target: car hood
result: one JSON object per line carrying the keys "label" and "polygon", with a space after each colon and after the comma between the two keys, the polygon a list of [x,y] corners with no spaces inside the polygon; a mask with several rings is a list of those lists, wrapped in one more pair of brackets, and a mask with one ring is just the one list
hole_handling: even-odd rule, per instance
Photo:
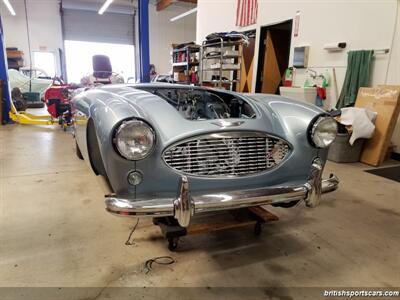
{"label": "car hood", "polygon": [[[155,95],[128,85],[116,86],[110,85],[84,92],[74,98],[73,104],[79,106],[79,110],[93,119],[96,128],[101,153],[107,174],[114,191],[119,195],[144,195],[149,198],[164,192],[170,195],[175,194],[181,174],[168,166],[163,160],[163,154],[171,145],[194,136],[199,135],[232,131],[253,131],[263,132],[280,138],[287,141],[291,146],[291,151],[286,160],[277,167],[269,171],[252,176],[229,178],[205,178],[188,175],[192,192],[208,190],[232,190],[240,188],[258,187],[299,182],[304,182],[307,178],[311,162],[317,156],[325,157],[326,153],[311,146],[307,138],[307,130],[312,120],[323,111],[314,106],[277,96],[261,94],[233,94],[248,102],[253,108],[257,115],[256,119],[235,119],[192,121],[187,120],[171,105],[163,99]],[[122,158],[115,150],[112,140],[116,128],[124,119],[138,118],[143,120],[152,126],[156,133],[156,141],[154,149],[146,159],[133,162]],[[126,177],[133,170],[139,170],[146,179],[142,184],[134,188],[127,184]]]}
{"label": "car hood", "polygon": [[[126,112],[122,115],[130,115],[134,117],[142,119],[148,123],[154,128],[158,139],[162,141],[164,145],[172,143],[186,138],[192,136],[214,132],[241,131],[259,131],[268,133],[289,140],[294,139],[299,133],[303,133],[313,118],[323,111],[314,106],[299,102],[294,101],[278,96],[262,94],[234,94],[242,98],[250,104],[256,113],[256,118],[252,119],[234,118],[219,120],[220,119],[195,121],[185,119],[174,107],[165,100],[158,96],[146,91],[135,88],[131,86],[106,86],[101,89],[115,95],[113,98],[118,98],[122,105],[117,105],[114,100],[109,102],[110,109],[122,109]],[[128,106],[131,113],[126,114]]]}

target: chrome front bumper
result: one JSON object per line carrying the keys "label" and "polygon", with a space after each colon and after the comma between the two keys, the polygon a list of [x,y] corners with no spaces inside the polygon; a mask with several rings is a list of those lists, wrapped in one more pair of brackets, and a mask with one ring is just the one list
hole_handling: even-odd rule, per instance
{"label": "chrome front bumper", "polygon": [[180,191],[175,199],[167,198],[162,198],[134,201],[108,196],[105,201],[107,212],[121,216],[146,217],[161,217],[172,216],[176,218],[179,224],[183,227],[187,227],[193,215],[203,212],[234,209],[255,206],[285,203],[298,200],[304,200],[308,207],[314,207],[318,205],[322,193],[333,191],[337,188],[339,181],[335,175],[331,174],[328,179],[322,180],[323,165],[321,159],[315,158],[312,164],[309,177],[306,183],[292,187],[271,187],[246,190],[241,190],[224,193],[215,193],[192,197],[190,193],[189,183],[186,176],[181,176]]}

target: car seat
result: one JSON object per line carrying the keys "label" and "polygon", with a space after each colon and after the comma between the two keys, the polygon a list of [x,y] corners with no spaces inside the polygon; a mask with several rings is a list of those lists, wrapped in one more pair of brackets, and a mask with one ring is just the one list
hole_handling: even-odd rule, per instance
{"label": "car seat", "polygon": [[94,55],[92,58],[93,72],[93,76],[98,79],[109,79],[112,75],[112,68],[110,60],[108,56],[104,55]]}

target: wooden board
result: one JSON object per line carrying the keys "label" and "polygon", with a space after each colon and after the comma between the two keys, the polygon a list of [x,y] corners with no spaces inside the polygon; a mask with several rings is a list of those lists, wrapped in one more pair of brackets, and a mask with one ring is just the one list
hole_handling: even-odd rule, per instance
{"label": "wooden board", "polygon": [[375,123],[375,131],[373,137],[367,140],[362,151],[360,161],[373,166],[379,166],[383,161],[391,139],[400,110],[400,102],[399,95],[400,91],[398,89],[384,86],[386,87],[370,88],[360,88],[358,94],[355,107],[364,108],[377,112],[377,117]]}
{"label": "wooden board", "polygon": [[233,219],[229,221],[224,221],[209,223],[202,223],[190,225],[187,229],[187,234],[189,235],[206,233],[209,232],[213,232],[223,230],[245,227],[251,225],[255,225],[257,221],[256,220],[238,221],[234,219]]}
{"label": "wooden board", "polygon": [[279,217],[273,214],[267,210],[262,207],[258,206],[256,207],[250,207],[249,210],[261,218],[266,222],[277,221],[279,220]]}
{"label": "wooden board", "polygon": [[[246,227],[247,226],[254,225],[257,223],[257,219],[247,218],[245,219],[241,218],[231,218],[227,219],[223,219],[213,222],[203,223],[199,223],[191,224],[187,229],[187,235],[199,234],[218,231],[223,230]],[[278,221],[279,217],[273,214],[267,210],[262,207],[258,206],[259,207],[251,207],[247,209],[265,222]]]}

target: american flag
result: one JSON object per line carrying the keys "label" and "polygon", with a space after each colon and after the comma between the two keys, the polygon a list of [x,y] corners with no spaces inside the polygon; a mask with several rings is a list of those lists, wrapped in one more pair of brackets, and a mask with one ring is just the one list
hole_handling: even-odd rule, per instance
{"label": "american flag", "polygon": [[256,23],[257,19],[258,9],[258,1],[256,0],[237,0],[236,24],[238,26],[245,27]]}

